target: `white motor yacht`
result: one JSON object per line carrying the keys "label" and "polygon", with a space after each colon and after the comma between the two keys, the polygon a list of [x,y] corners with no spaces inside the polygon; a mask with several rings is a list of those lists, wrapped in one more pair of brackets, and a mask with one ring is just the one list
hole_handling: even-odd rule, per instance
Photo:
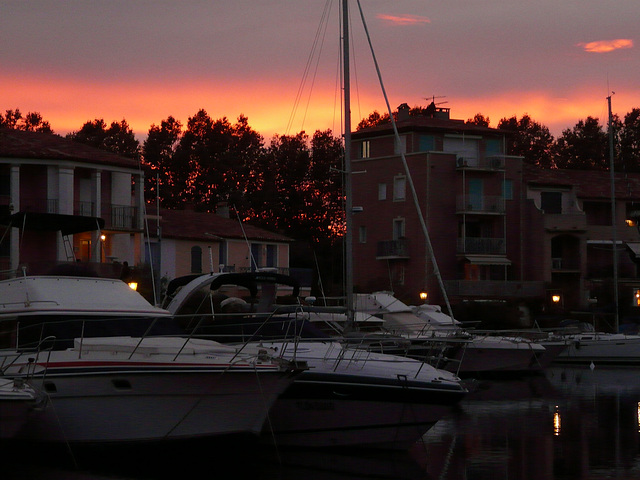
{"label": "white motor yacht", "polygon": [[168,288],[171,296],[167,308],[186,324],[194,325],[192,336],[199,337],[248,341],[257,348],[275,350],[286,360],[305,363],[309,368],[300,374],[273,405],[263,431],[263,439],[280,446],[328,447],[347,446],[392,449],[406,449],[449,412],[468,393],[459,378],[452,373],[411,358],[380,354],[352,347],[341,339],[324,337],[310,324],[307,309],[294,302],[300,292],[296,281],[292,277],[266,272],[238,274],[216,273],[177,281]]}
{"label": "white motor yacht", "polygon": [[101,278],[52,276],[26,277],[0,281],[0,325],[4,334],[0,352],[0,371],[5,378],[27,379],[35,385],[40,385],[48,403],[37,416],[32,414],[16,438],[41,441],[74,443],[145,442],[205,438],[231,434],[259,434],[272,404],[291,383],[301,367],[274,355],[268,348],[242,345],[226,346],[214,341],[189,338],[178,329],[168,311],[150,305],[144,298],[121,281]]}

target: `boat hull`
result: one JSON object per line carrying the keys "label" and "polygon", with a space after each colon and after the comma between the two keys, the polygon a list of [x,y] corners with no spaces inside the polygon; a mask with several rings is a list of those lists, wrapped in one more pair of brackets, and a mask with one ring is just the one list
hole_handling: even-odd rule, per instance
{"label": "boat hull", "polygon": [[597,333],[591,334],[569,336],[565,338],[567,345],[567,349],[555,358],[554,363],[561,364],[588,364],[592,362],[596,364],[621,365],[640,365],[640,336],[619,334],[603,334]]}
{"label": "boat hull", "polygon": [[34,441],[80,443],[146,442],[189,439],[249,433],[257,435],[261,430],[270,406],[291,382],[291,374],[284,372],[261,372],[251,371],[237,372],[206,369],[151,368],[149,372],[132,372],[125,369],[98,372],[48,374],[42,385],[48,397],[47,405],[38,415],[31,416],[15,438]]}
{"label": "boat hull", "polygon": [[342,383],[334,377],[330,379],[321,375],[308,374],[304,372],[276,402],[270,412],[263,434],[264,439],[277,445],[289,447],[335,447],[356,446],[366,448],[405,450],[418,440],[438,421],[448,414],[467,392],[461,389],[430,390],[407,386],[403,387],[400,383],[390,384],[375,383],[370,379],[347,379]]}

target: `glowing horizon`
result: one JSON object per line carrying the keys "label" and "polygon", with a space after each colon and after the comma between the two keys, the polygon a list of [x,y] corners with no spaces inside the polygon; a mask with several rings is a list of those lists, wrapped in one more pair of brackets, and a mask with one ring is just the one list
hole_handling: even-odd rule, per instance
{"label": "glowing horizon", "polygon": [[[54,132],[63,135],[80,129],[85,122],[100,118],[108,124],[125,119],[138,138],[145,139],[152,124],[158,125],[169,116],[173,116],[185,126],[189,118],[202,108],[215,120],[224,117],[234,124],[240,114],[248,117],[249,125],[268,141],[274,135],[296,134],[303,129],[311,135],[316,130],[331,129],[336,136],[342,133],[342,110],[335,93],[328,90],[315,92],[307,110],[306,101],[300,103],[293,117],[294,103],[291,93],[296,85],[283,89],[281,84],[248,82],[223,85],[219,81],[213,90],[210,83],[194,82],[187,84],[166,84],[147,85],[142,83],[90,85],[70,80],[57,82],[6,78],[0,76],[1,92],[11,92],[11,103],[0,92],[0,111],[19,108],[24,115],[31,111],[40,113],[45,121],[49,121]],[[548,127],[555,137],[588,116],[599,118],[601,124],[606,124],[606,93],[592,88],[585,87],[575,89],[570,96],[560,98],[548,91],[510,91],[480,97],[464,96],[449,100],[451,118],[466,120],[478,113],[490,118],[490,126],[496,127],[501,118],[520,117],[526,114],[536,121]],[[380,95],[369,92],[360,92],[352,107],[352,127],[375,110],[384,113],[386,109]],[[640,95],[639,91],[619,93],[613,97],[614,110],[621,118],[633,108],[640,108],[640,104],[633,103]],[[398,97],[392,109],[405,102],[411,106],[426,105],[426,98],[414,103],[408,98]]]}

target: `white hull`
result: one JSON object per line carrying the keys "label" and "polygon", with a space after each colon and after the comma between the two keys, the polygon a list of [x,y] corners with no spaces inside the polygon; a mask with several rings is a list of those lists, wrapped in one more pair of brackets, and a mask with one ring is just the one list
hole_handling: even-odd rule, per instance
{"label": "white hull", "polygon": [[[301,373],[273,406],[263,432],[263,438],[280,446],[297,447],[341,447],[350,446],[405,450],[451,410],[466,393],[455,376],[415,360],[343,348],[338,344],[330,342],[326,343],[300,343],[295,357],[309,364],[309,370]],[[290,348],[285,356],[293,355]]]}
{"label": "white hull", "polygon": [[545,357],[547,354],[552,355],[543,346],[523,339],[511,339],[507,337],[485,336],[475,336],[457,340],[455,336],[437,335],[433,337],[411,337],[412,344],[408,353],[412,357],[418,359],[433,357],[437,344],[448,345],[447,349],[444,354],[446,358],[433,365],[460,375],[482,374],[506,372],[523,373],[539,370],[548,362]]}
{"label": "white hull", "polygon": [[[15,438],[48,442],[94,443],[180,440],[236,434],[259,434],[272,404],[291,383],[295,375],[285,363],[273,362],[265,353],[262,361],[252,353],[229,354],[234,348],[207,341],[187,340],[178,337],[146,338],[138,347],[139,339],[119,337],[84,339],[81,351],[76,340],[76,348],[20,357],[7,368],[7,375],[28,378],[35,385],[40,385],[48,403],[37,416],[33,414]],[[5,351],[6,361],[12,357]]]}
{"label": "white hull", "polygon": [[115,442],[144,442],[189,439],[244,433],[259,434],[270,406],[291,382],[284,373],[233,373],[211,372],[189,373],[176,370],[172,372],[136,373],[116,372],[105,374],[49,378],[43,383],[50,399],[47,406],[39,415],[31,417],[16,438],[51,442],[90,443]]}
{"label": "white hull", "polygon": [[640,336],[634,335],[614,334],[600,333],[597,332],[585,334],[569,335],[564,338],[568,346],[565,351],[556,358],[556,363],[576,364],[593,362],[597,364],[636,365],[640,364]]}

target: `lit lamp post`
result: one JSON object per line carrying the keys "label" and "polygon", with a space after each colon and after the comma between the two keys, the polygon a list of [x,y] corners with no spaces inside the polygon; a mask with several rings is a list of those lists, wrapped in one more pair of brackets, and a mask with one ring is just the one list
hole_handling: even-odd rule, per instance
{"label": "lit lamp post", "polygon": [[428,299],[428,292],[425,291],[421,291],[419,295],[420,299],[426,304]]}

